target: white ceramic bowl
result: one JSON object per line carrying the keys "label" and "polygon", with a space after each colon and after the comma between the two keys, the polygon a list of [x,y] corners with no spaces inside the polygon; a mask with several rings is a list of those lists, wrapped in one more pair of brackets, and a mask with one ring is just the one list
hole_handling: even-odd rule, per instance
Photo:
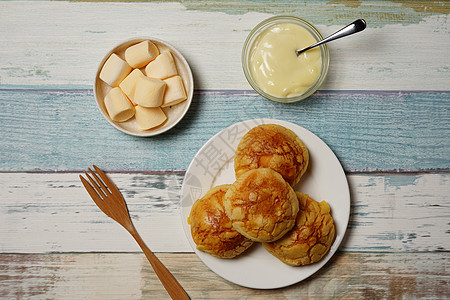
{"label": "white ceramic bowl", "polygon": [[[190,106],[193,98],[194,85],[192,72],[186,60],[179,51],[169,44],[161,40],[153,38],[136,38],[121,43],[108,52],[99,64],[95,77],[94,88],[94,94],[98,108],[107,121],[115,128],[127,134],[144,137],[154,136],[165,132],[172,128],[184,117]],[[167,120],[164,124],[153,129],[141,131],[134,117],[127,121],[123,122],[115,122],[111,120],[106,110],[104,103],[104,98],[111,88],[98,77],[104,64],[110,55],[114,53],[124,59],[124,53],[127,48],[144,40],[148,40],[152,42],[159,48],[160,52],[171,51],[177,67],[178,73],[182,78],[186,90],[187,100],[171,107],[162,108],[167,116]]]}

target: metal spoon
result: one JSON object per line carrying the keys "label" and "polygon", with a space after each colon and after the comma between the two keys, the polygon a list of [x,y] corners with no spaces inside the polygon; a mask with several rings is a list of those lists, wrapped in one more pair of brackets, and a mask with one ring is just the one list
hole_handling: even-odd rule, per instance
{"label": "metal spoon", "polygon": [[359,19],[343,28],[317,43],[305,48],[296,51],[297,56],[306,51],[322,44],[341,38],[361,31],[365,29],[366,27],[366,23],[364,19]]}

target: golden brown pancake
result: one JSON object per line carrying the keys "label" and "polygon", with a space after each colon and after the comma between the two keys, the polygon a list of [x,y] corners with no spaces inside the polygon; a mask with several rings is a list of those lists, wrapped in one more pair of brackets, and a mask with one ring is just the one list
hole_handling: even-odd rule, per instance
{"label": "golden brown pancake", "polygon": [[263,243],[263,246],[273,255],[288,265],[296,266],[312,264],[321,260],[329,250],[335,238],[335,226],[331,214],[329,205],[324,201],[319,203],[308,196],[309,195],[296,192],[300,203],[300,211],[297,216],[296,224],[294,228],[279,240],[271,243]]}
{"label": "golden brown pancake", "polygon": [[282,126],[274,124],[264,124],[253,128],[246,133],[240,141],[235,155],[234,166],[237,178],[249,170],[259,168],[270,168],[280,173],[287,182],[293,186],[297,183],[305,172],[309,162],[309,153],[306,147],[294,132]]}
{"label": "golden brown pancake", "polygon": [[242,253],[254,243],[236,231],[233,227],[230,220],[225,213],[223,205],[223,198],[230,185],[221,185],[211,189],[201,198],[196,201],[192,207],[188,221],[191,227],[191,234],[198,250],[208,253],[211,255],[222,258],[232,258]]}
{"label": "golden brown pancake", "polygon": [[231,221],[234,228],[243,235],[254,241],[263,242],[267,242],[274,241],[280,238],[294,226],[297,213],[299,209],[297,196],[292,188],[283,178],[280,174],[268,168],[261,168],[248,171],[239,177],[231,186],[225,195],[224,202],[225,211]]}

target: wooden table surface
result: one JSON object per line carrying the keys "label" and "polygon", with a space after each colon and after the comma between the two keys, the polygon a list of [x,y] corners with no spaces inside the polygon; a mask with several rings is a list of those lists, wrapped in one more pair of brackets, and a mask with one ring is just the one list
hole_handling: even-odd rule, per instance
{"label": "wooden table surface", "polygon": [[[106,171],[124,194],[137,229],[150,247],[181,283],[193,299],[300,299],[319,298],[406,299],[415,298],[438,299],[450,298],[450,1],[412,1],[217,1],[15,1],[2,1],[0,7],[0,299],[168,299],[167,294],[140,250],[129,234],[97,208],[82,187],[78,175],[94,163]],[[180,192],[186,169],[200,147],[219,131],[236,122],[255,118],[274,118],[292,122],[308,129],[325,141],[338,157],[346,173],[351,194],[351,213],[347,233],[338,251],[324,267],[306,280],[282,289],[258,290],[241,287],[222,279],[202,263],[188,243],[181,225]],[[92,87],[96,69],[103,56],[117,43],[136,37],[154,37],[167,41],[184,54],[193,71],[195,83],[194,101],[185,118],[169,132],[152,138],[138,138],[124,134],[108,124],[95,105]],[[242,45],[250,30],[259,22],[271,16],[283,14],[295,15],[313,22],[325,36],[358,18],[365,18],[369,26],[363,33],[329,44],[331,60],[328,76],[321,89],[305,101],[293,104],[279,104],[263,99],[252,90],[243,75],[240,59]]]}

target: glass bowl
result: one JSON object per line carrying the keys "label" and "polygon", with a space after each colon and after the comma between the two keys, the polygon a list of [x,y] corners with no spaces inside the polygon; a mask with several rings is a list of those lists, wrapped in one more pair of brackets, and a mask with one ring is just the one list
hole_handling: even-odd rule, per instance
{"label": "glass bowl", "polygon": [[327,74],[329,65],[329,51],[326,44],[319,46],[321,53],[322,62],[321,71],[316,81],[302,94],[290,97],[279,97],[271,95],[263,90],[254,79],[250,69],[250,60],[251,52],[255,42],[262,32],[274,25],[285,23],[292,23],[300,26],[304,28],[318,41],[322,40],[323,37],[316,27],[307,21],[303,19],[293,16],[276,16],[267,19],[258,24],[257,26],[252,29],[245,41],[242,52],[242,64],[245,77],[255,91],[265,98],[276,102],[287,103],[297,102],[306,98],[313,94],[323,83]]}

